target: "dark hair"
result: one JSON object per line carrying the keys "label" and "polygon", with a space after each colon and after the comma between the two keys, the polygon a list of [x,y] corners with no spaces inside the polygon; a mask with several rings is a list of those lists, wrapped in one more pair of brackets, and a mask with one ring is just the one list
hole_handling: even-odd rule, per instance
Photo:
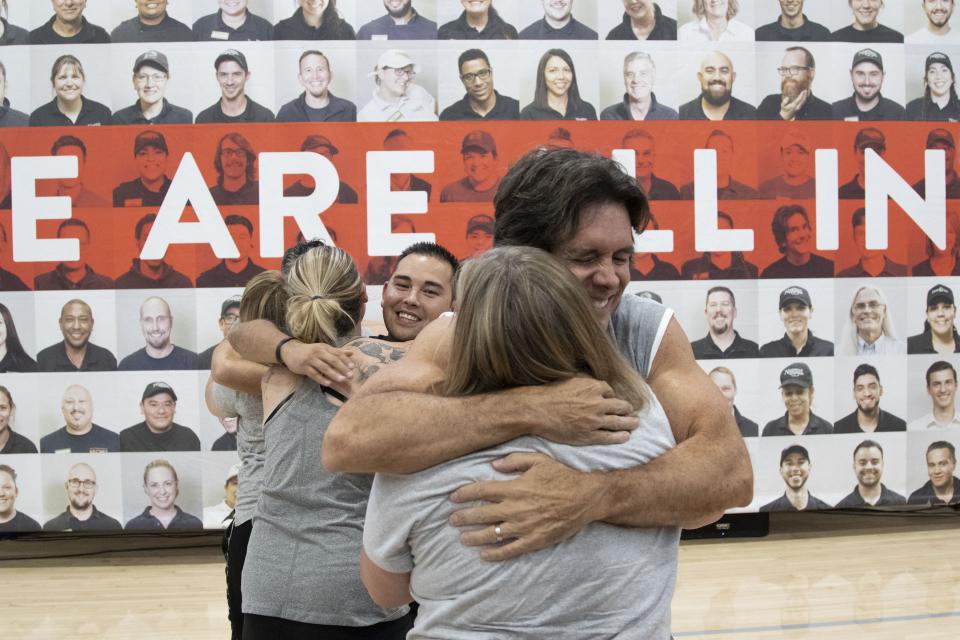
{"label": "dark hair", "polygon": [[463,64],[468,61],[479,59],[481,59],[491,67],[489,59],[485,53],[482,50],[475,48],[464,50],[458,57],[458,74],[461,72]]}
{"label": "dark hair", "polygon": [[731,298],[731,302],[734,308],[736,307],[736,302],[735,295],[731,289],[725,286],[718,286],[720,285],[711,287],[708,291],[706,295],[705,302],[709,299],[710,295],[717,292],[724,292],[728,294]]}
{"label": "dark hair", "polygon": [[0,464],[0,472],[4,472],[11,476],[15,487],[16,487],[17,474],[15,470],[11,467],[5,464]]}
{"label": "dark hair", "polygon": [[930,376],[934,373],[948,370],[952,372],[955,383],[957,379],[957,374],[955,368],[948,362],[940,360],[930,365],[925,374],[926,384],[929,388],[930,382]]}
{"label": "dark hair", "polygon": [[303,255],[312,249],[327,245],[322,240],[315,238],[308,241],[301,241],[286,250],[281,261],[281,271],[284,275],[288,274],[294,263]]}
{"label": "dark hair", "polygon": [[388,132],[384,139],[384,143],[389,140],[398,137],[403,136],[407,136],[409,135],[405,130],[397,128],[399,129],[394,129]]}
{"label": "dark hair", "polygon": [[144,216],[137,221],[135,228],[135,238],[138,242],[142,236],[144,228],[148,225],[152,225],[155,221],[158,214],[152,213]]}
{"label": "dark hair", "polygon": [[626,174],[617,162],[601,156],[572,149],[547,149],[529,152],[511,168],[503,179],[494,199],[495,217],[495,245],[533,246],[552,252],[575,235],[578,229],[582,212],[588,206],[604,203],[622,204],[628,213],[631,228],[641,233],[646,227],[650,214],[647,198],[635,180]]}
{"label": "dark hair", "polygon": [[5,243],[8,239],[7,232],[5,227],[1,221],[0,224],[0,237],[1,235],[3,240]]}
{"label": "dark hair", "polygon": [[[939,107],[934,107],[932,96],[932,92],[927,81],[927,73],[930,71],[928,66],[923,75],[923,81],[924,91],[921,106],[920,120],[933,120],[933,114],[929,112],[935,108],[937,112],[940,112]],[[956,86],[956,75],[952,68],[948,66],[951,76],[950,95],[946,111],[955,117],[960,114],[960,98],[957,93]]]}
{"label": "dark hair", "polygon": [[253,232],[253,226],[250,220],[243,216],[236,214],[229,214],[224,219],[225,226],[236,225],[241,225],[245,227],[252,236]]}
{"label": "dark hair", "polygon": [[857,445],[853,452],[854,459],[857,453],[860,449],[869,448],[875,448],[879,449],[881,453],[881,457],[883,457],[883,447],[877,442],[869,439],[863,441]]}
{"label": "dark hair", "polygon": [[723,211],[718,211],[717,216],[718,219],[722,219],[727,221],[730,225],[731,229],[735,227],[734,221],[731,215]]}
{"label": "dark hair", "polygon": [[773,217],[771,225],[772,231],[780,253],[786,253],[787,222],[793,215],[801,215],[809,226],[809,217],[804,207],[797,204],[783,205],[777,209]]}
{"label": "dark hair", "polygon": [[305,58],[311,55],[316,55],[322,57],[327,65],[328,71],[330,67],[329,60],[325,54],[318,50],[314,49],[310,49],[303,52],[300,56],[298,62],[298,69],[299,66]]}
{"label": "dark hair", "polygon": [[730,143],[732,148],[734,146],[734,142],[732,137],[726,132],[720,129],[713,129],[708,135],[704,144],[708,144],[712,138],[723,138],[727,139]]}
{"label": "dark hair", "polygon": [[70,146],[79,148],[81,151],[84,158],[87,158],[87,149],[83,141],[77,137],[70,135],[64,135],[56,139],[51,147],[51,154],[56,156],[59,149]]}
{"label": "dark hair", "polygon": [[12,397],[12,395],[8,388],[0,384],[0,395],[6,396],[7,402],[12,406],[10,407],[15,408],[15,403]]}
{"label": "dark hair", "polygon": [[247,158],[246,173],[246,178],[248,182],[254,181],[255,170],[256,154],[251,145],[245,137],[237,132],[229,132],[222,137],[218,142],[217,147],[217,151],[214,157],[214,165],[218,176],[217,183],[222,185],[223,177],[223,168],[220,156],[222,151],[223,143],[228,140],[232,142],[244,151]]}
{"label": "dark hair", "polygon": [[583,104],[579,91],[574,63],[570,55],[564,49],[550,49],[541,56],[537,70],[535,89],[534,104],[539,107],[545,108],[550,107],[548,103],[546,82],[544,76],[548,60],[553,57],[559,57],[570,67],[572,79],[567,95],[568,103],[567,109],[568,113],[574,113],[579,111]]}
{"label": "dark hair", "polygon": [[855,228],[858,226],[865,226],[865,221],[866,213],[864,208],[857,208],[853,213],[851,219],[852,227]]}
{"label": "dark hair", "polygon": [[451,266],[452,274],[456,274],[459,267],[459,261],[451,252],[441,245],[431,242],[418,242],[408,247],[399,255],[395,264],[394,269],[406,256],[415,255],[429,257],[445,262]]}
{"label": "dark hair", "polygon": [[[17,363],[22,363],[33,360],[26,353],[21,342],[11,313],[8,307],[0,302],[0,315],[6,328],[6,339],[5,344],[7,352],[13,360],[15,367]],[[11,371],[15,371],[20,368],[10,368]]]}
{"label": "dark hair", "polygon": [[956,455],[955,448],[953,444],[947,441],[935,441],[928,446],[926,453],[928,455],[932,450],[939,449],[946,449],[949,451],[951,460],[955,463],[956,461]]}
{"label": "dark hair", "polygon": [[815,69],[816,67],[815,59],[813,55],[809,50],[804,47],[800,46],[792,46],[785,49],[785,52],[801,51],[804,53],[806,66],[808,66],[812,69]]}
{"label": "dark hair", "polygon": [[71,227],[79,227],[85,230],[89,240],[91,234],[88,225],[83,220],[76,218],[69,218],[64,220],[58,225],[57,232],[57,236],[59,237],[61,232],[66,228]]}
{"label": "dark hair", "polygon": [[876,378],[879,383],[880,381],[880,377],[876,368],[869,364],[860,364],[855,368],[853,375],[853,382],[855,383],[858,378],[864,375],[871,375]]}

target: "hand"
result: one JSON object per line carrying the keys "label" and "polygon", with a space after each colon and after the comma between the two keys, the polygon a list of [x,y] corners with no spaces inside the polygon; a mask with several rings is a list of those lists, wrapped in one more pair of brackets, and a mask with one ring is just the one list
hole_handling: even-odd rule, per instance
{"label": "hand", "polygon": [[[460,528],[487,525],[461,534],[461,542],[467,546],[489,546],[481,551],[481,558],[487,561],[501,561],[557,544],[579,532],[585,526],[598,518],[591,512],[600,501],[596,498],[603,491],[595,476],[578,472],[543,454],[531,453],[515,453],[494,462],[494,467],[502,473],[523,473],[515,480],[479,482],[461,487],[450,496],[454,502],[484,501],[490,504],[458,510],[450,516],[449,523]],[[498,524],[505,544],[498,544],[495,528]]]}
{"label": "hand", "polygon": [[622,444],[629,439],[631,431],[639,426],[639,420],[631,404],[615,397],[613,390],[608,384],[591,378],[577,377],[560,383],[517,389],[529,396],[525,406],[532,412],[533,434],[558,443],[577,445],[606,444]]}
{"label": "hand", "polygon": [[309,377],[320,385],[328,386],[337,382],[343,382],[352,377],[355,364],[352,360],[353,350],[348,348],[337,348],[324,343],[307,344],[294,340],[286,343],[282,346],[280,354],[282,362],[291,372]]}
{"label": "hand", "polygon": [[792,99],[787,96],[782,96],[781,101],[780,115],[783,120],[794,120],[798,111],[803,107],[810,94],[809,90],[805,89]]}

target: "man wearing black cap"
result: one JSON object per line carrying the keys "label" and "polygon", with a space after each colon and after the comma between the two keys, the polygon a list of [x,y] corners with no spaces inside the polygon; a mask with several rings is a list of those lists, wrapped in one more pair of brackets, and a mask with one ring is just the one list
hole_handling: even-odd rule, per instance
{"label": "man wearing black cap", "polygon": [[881,481],[884,464],[884,455],[882,447],[879,443],[871,440],[865,440],[857,445],[853,454],[853,469],[857,479],[857,485],[852,492],[837,504],[836,508],[859,508],[873,506],[894,506],[906,504],[906,498],[888,489]]}
{"label": "man wearing black cap", "polygon": [[257,204],[259,196],[259,182],[255,179],[257,155],[247,139],[238,132],[231,132],[226,134],[219,140],[214,161],[214,166],[217,173],[217,182],[209,189],[214,201],[219,205],[250,205]]}
{"label": "man wearing black cap", "polygon": [[780,65],[777,69],[781,79],[781,93],[766,96],[757,108],[757,120],[782,120],[786,121],[807,120],[830,120],[834,117],[830,104],[813,95],[812,86],[816,72],[815,56],[807,49],[798,45],[786,49]]}
{"label": "man wearing black cap", "polygon": [[463,164],[466,175],[461,179],[445,186],[441,192],[440,202],[492,202],[502,178],[496,171],[497,151],[494,139],[487,131],[475,130],[467,134],[462,140],[461,149]]}
{"label": "man wearing black cap", "polygon": [[866,245],[866,228],[865,221],[866,213],[864,208],[857,208],[852,215],[852,234],[859,258],[857,263],[839,272],[836,277],[900,277],[908,275],[906,266],[895,262],[886,257],[882,250],[868,249]]}
{"label": "man wearing black cap", "polygon": [[709,289],[706,296],[705,315],[708,326],[708,335],[691,343],[694,356],[697,360],[706,359],[749,358],[759,357],[759,350],[756,342],[742,338],[734,328],[737,312],[734,293],[728,287],[716,286]]}
{"label": "man wearing black cap", "polygon": [[493,217],[485,214],[480,214],[470,218],[467,223],[465,236],[468,249],[468,253],[464,259],[481,255],[493,246],[494,226],[495,223]]}
{"label": "man wearing black cap", "polygon": [[[312,151],[321,155],[332,161],[332,157],[338,154],[339,150],[327,137],[317,134],[306,136],[300,148],[301,151]],[[312,194],[315,188],[312,178],[307,177],[298,181],[284,190],[284,196],[296,196],[300,197]],[[358,194],[351,186],[341,180],[336,200],[336,204],[356,204],[358,200]]]}
{"label": "man wearing black cap", "polygon": [[806,448],[800,445],[795,444],[786,448],[781,452],[780,461],[780,474],[786,486],[786,490],[783,496],[774,501],[760,507],[759,512],[784,511],[807,511],[829,509],[830,505],[814,497],[805,486],[809,478],[811,468],[810,457]]}
{"label": "man wearing black cap", "polygon": [[907,35],[904,41],[908,44],[923,44],[928,45],[951,44],[956,41],[956,34],[950,26],[950,20],[955,8],[955,0],[920,0],[926,20],[924,26],[914,32]]}
{"label": "man wearing black cap", "polygon": [[499,94],[494,87],[494,79],[492,67],[486,54],[481,49],[468,49],[458,56],[458,75],[466,91],[463,98],[444,109],[439,116],[440,121],[463,120],[515,120],[519,118],[519,103],[516,99]]}
{"label": "man wearing black cap", "polygon": [[150,50],[137,57],[133,69],[133,86],[138,98],[137,103],[113,113],[114,123],[123,125],[128,124],[192,124],[194,115],[187,109],[170,104],[164,96],[169,78],[169,63],[166,55],[158,51]]}
{"label": "man wearing black cap", "polygon": [[273,39],[273,25],[265,19],[252,13],[248,9],[248,0],[218,0],[219,10],[215,13],[204,16],[195,21],[192,30],[196,41],[264,41]]}
{"label": "man wearing black cap", "polygon": [[832,39],[830,31],[824,26],[808,19],[803,12],[804,0],[779,0],[781,14],[775,22],[756,28],[755,35],[755,41],[828,41]]}
{"label": "man wearing black cap", "polygon": [[951,288],[942,284],[936,284],[927,292],[926,307],[926,316],[923,333],[908,337],[907,348],[907,354],[960,353],[960,338],[955,325],[956,311],[954,295]]}
{"label": "man wearing black cap", "polygon": [[277,122],[356,122],[356,104],[334,96],[329,90],[333,75],[328,58],[321,52],[316,50],[309,50],[300,55],[299,64],[298,80],[304,91],[300,96],[281,107],[277,115]]}
{"label": "man wearing black cap", "polygon": [[839,199],[852,199],[863,200],[865,196],[865,149],[872,149],[883,158],[886,152],[885,135],[880,129],[869,127],[858,131],[854,141],[854,150],[858,171],[849,182],[839,186]]}
{"label": "man wearing black cap", "polygon": [[518,38],[518,31],[514,26],[506,22],[492,5],[492,0],[460,0],[464,10],[457,19],[446,23],[439,27],[437,34],[437,40],[480,40],[503,39],[514,40]]}
{"label": "man wearing black cap", "polygon": [[795,362],[784,368],[780,375],[780,391],[786,410],[784,415],[767,423],[762,432],[762,437],[777,436],[793,436],[827,434],[833,434],[833,425],[812,412],[812,406],[814,391],[812,372],[805,363]]}
{"label": "man wearing black cap", "polygon": [[9,100],[6,95],[8,86],[6,68],[2,62],[0,62],[0,128],[13,127],[24,127],[28,126],[29,118],[27,114],[12,108]]}
{"label": "man wearing black cap", "polygon": [[852,24],[832,33],[832,40],[844,42],[904,43],[904,36],[899,32],[879,23],[878,19],[879,13],[884,5],[883,0],[848,0],[848,6],[852,9],[853,20]]}
{"label": "man wearing black cap", "polygon": [[116,357],[108,350],[89,341],[94,327],[94,319],[91,307],[83,300],[73,299],[63,305],[57,322],[64,339],[58,343],[42,349],[37,355],[37,371],[44,372],[115,371],[117,367]]}
{"label": "man wearing black cap", "polygon": [[811,299],[807,290],[797,285],[793,285],[781,291],[779,299],[779,313],[785,329],[785,333],[782,338],[765,344],[760,349],[760,356],[765,357],[817,357],[834,355],[834,346],[832,342],[815,337],[808,327],[813,311]]}
{"label": "man wearing black cap", "polygon": [[880,400],[883,394],[883,389],[877,369],[869,364],[860,364],[853,372],[853,395],[857,408],[850,414],[837,421],[834,425],[834,433],[906,432],[906,424],[904,420],[880,408]]}
{"label": "man wearing black cap", "polygon": [[743,416],[735,405],[737,390],[736,378],[732,370],[723,366],[713,368],[708,374],[730,407],[742,437],[758,437],[759,429],[757,423]]}
{"label": "man wearing black cap", "polygon": [[194,40],[192,30],[185,24],[169,16],[167,12],[168,0],[135,0],[138,16],[122,22],[111,32],[111,39],[113,43],[152,42],[188,42]]}
{"label": "man wearing black cap", "polygon": [[96,273],[87,261],[91,239],[90,229],[84,221],[78,218],[67,218],[60,223],[57,230],[57,238],[61,239],[68,238],[77,241],[79,246],[79,255],[77,260],[62,261],[51,271],[37,275],[34,280],[34,289],[38,291],[46,290],[111,289],[115,286],[113,280],[107,276]]}
{"label": "man wearing black cap", "polygon": [[175,423],[174,419],[178,397],[172,387],[164,382],[151,382],[145,387],[140,404],[140,411],[145,420],[123,430],[119,433],[121,452],[196,451],[200,451],[200,440],[190,428]]}
{"label": "man wearing black cap", "polygon": [[[221,306],[221,311],[218,322],[218,327],[224,338],[239,318],[239,310],[240,300],[239,296],[232,296],[224,301]],[[212,356],[213,352],[220,343],[218,343],[198,354],[199,369],[208,371],[211,367]]]}
{"label": "man wearing black cap", "polygon": [[101,44],[110,42],[110,37],[104,29],[88,22],[83,16],[83,12],[86,6],[86,0],[51,0],[54,14],[46,23],[30,32],[29,40],[30,44]]}
{"label": "man wearing black cap", "polygon": [[866,48],[857,52],[854,56],[850,71],[850,75],[854,92],[853,95],[832,105],[834,120],[858,121],[903,120],[906,114],[902,106],[882,96],[881,92],[885,76],[882,55],[873,49]]}
{"label": "man wearing black cap", "polygon": [[950,442],[941,440],[932,443],[928,446],[925,457],[926,464],[929,480],[922,487],[910,494],[907,504],[938,505],[956,504],[960,501],[960,478],[955,477],[956,463],[956,453],[955,446]]}
{"label": "man wearing black cap", "polygon": [[[955,161],[956,155],[954,138],[951,132],[941,127],[930,131],[927,136],[926,149],[939,149],[944,151],[945,163],[945,194],[947,199],[960,199],[960,178],[956,170]],[[925,177],[912,186],[921,196],[926,197]]]}
{"label": "man wearing black cap", "polygon": [[251,74],[244,53],[234,49],[227,49],[215,59],[216,78],[221,90],[221,100],[199,113],[195,123],[270,122],[274,121],[274,114],[245,94],[245,86]]}
{"label": "man wearing black cap", "polygon": [[222,260],[214,267],[200,274],[197,279],[197,287],[245,287],[250,278],[264,271],[263,267],[253,262],[251,258],[255,251],[255,245],[252,223],[245,217],[238,215],[226,215],[224,222],[239,252],[239,256],[235,258],[227,258]]}
{"label": "man wearing black cap", "polygon": [[113,207],[142,207],[149,206],[156,207],[162,204],[172,181],[166,174],[169,153],[165,137],[159,131],[147,130],[138,134],[134,143],[134,160],[139,176],[133,180],[122,183],[113,190]]}
{"label": "man wearing black cap", "polygon": [[[115,289],[178,288],[189,288],[193,286],[191,280],[183,274],[177,271],[163,259],[155,260],[146,260],[135,257],[129,270],[116,279]],[[135,239],[138,257],[141,254],[157,216],[154,212],[143,216],[135,225]]]}
{"label": "man wearing black cap", "polygon": [[938,360],[930,365],[925,372],[925,381],[926,391],[932,402],[931,411],[922,417],[912,420],[908,426],[908,430],[921,432],[951,430],[960,427],[960,416],[956,408],[957,380],[957,371],[951,363],[943,360]]}

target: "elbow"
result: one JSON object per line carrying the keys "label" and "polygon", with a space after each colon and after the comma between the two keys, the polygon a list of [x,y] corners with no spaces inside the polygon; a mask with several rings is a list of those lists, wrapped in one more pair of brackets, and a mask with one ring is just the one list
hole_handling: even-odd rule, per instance
{"label": "elbow", "polygon": [[400,607],[411,602],[412,598],[408,592],[404,594],[397,592],[391,592],[388,590],[381,590],[374,587],[370,584],[364,583],[371,598],[375,604],[384,609],[391,609]]}
{"label": "elbow", "polygon": [[743,454],[737,457],[728,475],[729,480],[728,501],[727,508],[740,507],[745,507],[753,501],[754,481],[753,471],[749,456],[744,448]]}

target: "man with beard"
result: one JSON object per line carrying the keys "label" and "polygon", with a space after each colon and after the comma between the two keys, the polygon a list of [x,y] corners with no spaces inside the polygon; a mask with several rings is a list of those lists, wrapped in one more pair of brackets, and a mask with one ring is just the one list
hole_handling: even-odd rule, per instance
{"label": "man with beard", "polygon": [[196,123],[274,122],[274,113],[256,102],[245,93],[245,87],[251,75],[244,53],[234,49],[228,49],[217,57],[214,64],[216,79],[221,89],[221,100],[199,113],[196,118]]}
{"label": "man with beard", "polygon": [[494,226],[494,219],[488,215],[482,214],[471,217],[468,221],[465,234],[468,253],[464,259],[481,255],[491,248],[493,244]]}
{"label": "man with beard", "polygon": [[677,23],[675,19],[663,15],[659,6],[652,0],[623,0],[624,12],[622,22],[611,30],[606,37],[606,40],[677,40]]}
{"label": "man with beard", "polygon": [[77,158],[78,166],[77,176],[73,178],[57,178],[55,189],[49,191],[43,188],[37,189],[40,194],[46,196],[53,196],[70,197],[72,208],[97,208],[110,206],[108,201],[98,193],[89,190],[85,184],[87,153],[86,144],[79,138],[72,135],[64,135],[57,138],[51,146],[50,154],[56,156],[73,156]]}
{"label": "man with beard", "polygon": [[[325,136],[314,134],[306,137],[300,146],[300,151],[311,151],[319,154],[332,161],[332,157],[340,152],[338,148]],[[311,195],[315,189],[312,178],[305,176],[306,179],[302,179],[283,190],[285,196],[301,197]],[[356,204],[358,200],[358,195],[355,190],[344,181],[340,181],[338,194],[336,200],[336,204]]]}
{"label": "man with beard", "polygon": [[[183,274],[177,271],[163,259],[151,260],[145,260],[135,257],[132,261],[131,268],[117,279],[115,283],[116,289],[174,288],[188,288],[193,286],[191,280]],[[137,249],[137,255],[141,254],[156,218],[158,214],[150,213],[138,220],[135,226],[135,238]]]}
{"label": "man with beard", "polygon": [[873,127],[867,127],[857,132],[854,142],[855,159],[857,163],[858,171],[849,182],[839,186],[839,198],[861,200],[865,198],[865,150],[870,148],[883,158],[886,152],[885,135],[881,130]]}
{"label": "man with beard", "polygon": [[775,22],[756,28],[755,35],[755,41],[828,41],[832,39],[830,31],[822,25],[809,20],[803,12],[804,0],[779,0],[781,14]]}
{"label": "man with beard", "polygon": [[168,303],[162,298],[154,296],[148,298],[140,305],[139,318],[141,328],[145,341],[144,347],[122,359],[117,367],[121,371],[154,370],[197,370],[197,355],[193,352],[174,345],[171,341],[171,334],[173,327],[173,317]]}
{"label": "man with beard", "polygon": [[137,103],[113,113],[114,123],[119,125],[132,124],[150,125],[161,124],[192,124],[194,115],[189,110],[169,103],[165,97],[166,87],[170,77],[167,55],[155,50],[150,50],[137,57],[133,69],[133,86],[138,98]]}
{"label": "man with beard", "polygon": [[829,509],[830,505],[811,495],[806,487],[811,468],[810,457],[806,448],[800,445],[795,444],[786,448],[781,452],[780,461],[780,473],[786,486],[786,491],[780,498],[759,508],[759,512],[786,511],[807,511]]}
{"label": "man with beard", "polygon": [[334,96],[329,90],[333,75],[328,58],[319,50],[309,50],[300,55],[299,64],[298,80],[304,91],[299,97],[282,106],[277,115],[277,122],[356,122],[356,105],[349,101]]}
{"label": "man with beard", "polygon": [[14,533],[37,532],[41,530],[39,523],[30,517],[16,509],[16,501],[19,495],[19,490],[16,482],[17,474],[13,468],[5,464],[0,464],[0,534]]}
{"label": "man with beard", "polygon": [[119,436],[114,432],[93,423],[93,402],[89,391],[81,385],[70,385],[65,390],[62,398],[61,411],[66,425],[40,439],[40,450],[41,454],[56,453],[99,453],[118,452],[120,448]]}
{"label": "man with beard", "polygon": [[440,202],[491,202],[500,184],[501,176],[496,172],[497,150],[493,137],[487,131],[475,130],[467,134],[463,139],[461,146],[461,152],[465,174],[464,178],[446,185],[441,192]]}
{"label": "man with beard", "polygon": [[960,427],[960,418],[957,414],[956,406],[957,378],[956,371],[950,363],[942,360],[933,363],[928,368],[925,375],[926,381],[926,390],[932,401],[932,408],[931,412],[911,422],[908,427],[908,431],[917,431],[924,432],[932,430],[942,430]]}
{"label": "man with beard", "polygon": [[800,205],[793,204],[779,207],[774,214],[771,226],[773,235],[778,248],[783,257],[767,266],[761,274],[761,278],[833,278],[834,262],[814,253],[814,236],[806,209]]}
{"label": "man with beard", "polygon": [[656,67],[653,59],[647,52],[635,51],[628,54],[624,60],[623,73],[625,92],[622,102],[605,108],[600,115],[600,120],[675,120],[679,116],[675,110],[658,102],[653,92],[656,76]]}
{"label": "man with beard", "polygon": [[767,423],[762,432],[762,437],[779,436],[797,436],[827,434],[833,434],[833,427],[831,423],[813,413],[814,386],[811,369],[804,362],[793,362],[783,369],[780,375],[780,392],[786,410],[784,415]]}
{"label": "man with beard", "polygon": [[[945,194],[947,199],[951,200],[960,199],[960,177],[956,169],[956,154],[954,136],[948,129],[939,128],[930,131],[927,136],[925,149],[936,149],[944,151],[945,165]],[[912,186],[922,197],[926,197],[925,177]]]}
{"label": "man with beard", "polygon": [[76,44],[103,44],[111,42],[107,32],[102,28],[89,22],[82,16],[87,4],[86,0],[51,0],[54,14],[46,23],[30,32],[29,37],[29,43],[34,45],[53,44],[57,45]]}
{"label": "man with beard", "polygon": [[751,105],[732,96],[732,90],[736,75],[732,62],[728,56],[719,51],[711,51],[701,62],[697,76],[701,86],[701,95],[693,100],[681,106],[679,110],[679,120],[752,120],[756,118],[756,109]]}
{"label": "man with beard", "polygon": [[813,308],[810,296],[807,290],[797,285],[792,285],[781,292],[779,298],[779,309],[780,317],[785,329],[785,333],[782,338],[765,344],[760,349],[760,356],[765,357],[809,357],[834,356],[834,343],[815,337],[808,327],[813,312]]}
{"label": "man with beard", "polygon": [[425,89],[413,81],[419,71],[419,67],[405,51],[393,49],[384,52],[379,58],[373,73],[375,87],[371,100],[358,112],[358,122],[437,121],[435,98]]}
{"label": "man with beard", "polygon": [[239,256],[235,258],[224,258],[215,266],[199,275],[196,283],[196,287],[245,287],[250,278],[264,271],[263,267],[253,262],[250,255],[255,255],[255,243],[252,223],[246,218],[240,215],[232,214],[225,217],[224,222],[239,252]]}
{"label": "man with beard", "polygon": [[884,6],[884,0],[848,0],[848,4],[853,14],[853,24],[833,32],[832,40],[843,42],[869,42],[904,43],[904,35],[897,31],[879,23],[878,18],[880,11]]}
{"label": "man with beard", "polygon": [[143,421],[119,432],[121,452],[196,451],[200,451],[200,440],[190,428],[174,423],[177,400],[177,395],[171,386],[164,382],[151,382],[145,387],[140,404],[140,412],[145,417]]}
{"label": "man with beard", "polygon": [[710,378],[717,386],[721,394],[728,403],[741,434],[744,437],[757,437],[759,434],[759,429],[757,423],[747,418],[741,414],[735,404],[737,389],[736,379],[732,370],[723,366],[719,366],[713,368],[708,374]]}
{"label": "man with beard", "polygon": [[259,197],[259,182],[255,179],[257,155],[248,140],[238,132],[231,132],[226,134],[219,140],[214,158],[214,167],[217,173],[217,183],[209,189],[214,202],[220,205],[256,205]]}
{"label": "man with beard", "polygon": [[655,154],[655,140],[649,132],[641,129],[631,129],[624,134],[620,148],[634,151],[634,158],[635,178],[649,200],[680,200],[680,192],[674,184],[654,174]]}
{"label": "man with beard", "polygon": [[802,131],[788,131],[780,143],[780,157],[783,168],[783,173],[764,182],[760,185],[759,194],[761,198],[770,199],[784,198],[792,200],[814,199],[816,195],[816,186],[815,179],[811,174],[811,160],[810,153],[813,147],[808,137]]}
{"label": "man with beard", "polygon": [[361,26],[356,35],[356,40],[435,40],[437,36],[437,24],[418,13],[412,6],[412,0],[383,0],[383,4],[387,14]]}
{"label": "man with beard", "polygon": [[920,0],[922,8],[926,18],[926,24],[916,31],[906,36],[905,40],[906,44],[917,44],[934,45],[944,43],[954,43],[959,42],[949,23],[955,8],[955,0]]}
{"label": "man with beard", "polygon": [[872,277],[902,277],[908,275],[906,266],[895,262],[886,257],[882,250],[870,249],[866,247],[866,225],[865,221],[866,213],[865,208],[857,208],[852,215],[852,234],[859,258],[857,263],[839,272],[836,277],[855,277],[859,278]]}
{"label": "man with beard", "polygon": [[492,0],[460,0],[464,10],[457,19],[444,24],[438,29],[437,38],[441,40],[448,39],[464,40],[517,39],[518,33],[515,27],[506,22],[492,6]]}
{"label": "man with beard", "polygon": [[89,342],[94,326],[94,320],[90,306],[82,300],[74,299],[69,301],[62,307],[59,319],[59,326],[64,340],[40,351],[37,356],[38,371],[45,372],[109,371],[115,371],[117,366],[116,359],[108,350]]}
{"label": "man with beard", "polygon": [[[707,149],[713,149],[716,153],[716,170],[717,196],[719,200],[733,200],[737,199],[748,200],[757,199],[758,193],[754,188],[737,180],[732,177],[732,170],[735,165],[734,154],[734,143],[732,137],[726,132],[720,129],[714,129],[708,136],[704,146]],[[680,190],[680,197],[684,200],[694,200],[694,183],[690,182],[682,186]]]}
{"label": "man with beard", "polygon": [[64,512],[43,525],[43,531],[119,531],[123,528],[117,520],[99,511],[94,504],[97,491],[97,475],[88,463],[77,463],[69,469],[64,487],[68,498],[68,507]]}
{"label": "man with beard", "polygon": [[188,42],[194,39],[193,34],[189,26],[171,17],[167,11],[168,0],[135,0],[138,15],[119,24],[111,33],[111,41],[115,43],[148,42]]}
{"label": "man with beard", "polygon": [[544,12],[544,17],[521,30],[519,34],[519,39],[536,40],[598,40],[598,34],[593,30],[575,19],[572,15],[574,0],[541,0]]}
{"label": "man with beard", "polygon": [[846,325],[839,335],[836,354],[848,356],[857,355],[901,355],[906,353],[904,342],[896,337],[890,307],[882,290],[872,285],[862,285],[856,291],[850,306]]}
{"label": "man with beard", "polygon": [[926,462],[929,481],[909,496],[908,504],[920,504],[929,506],[955,504],[960,501],[960,479],[954,475],[956,467],[956,456],[954,444],[946,441],[937,441],[929,445],[926,454]]}
{"label": "man with beard", "polygon": [[749,358],[759,357],[759,349],[756,342],[742,338],[734,328],[737,312],[735,297],[731,289],[724,286],[716,286],[708,289],[704,311],[708,327],[708,335],[691,343],[694,356],[697,360],[710,359]]}
{"label": "man with beard", "polygon": [[132,181],[122,183],[113,190],[113,207],[159,207],[163,202],[172,181],[166,174],[169,153],[165,137],[159,131],[149,130],[140,133],[136,136],[133,149],[134,163],[140,175]]}
{"label": "man with beard", "polygon": [[219,10],[215,13],[204,16],[195,21],[192,28],[195,40],[200,41],[264,41],[273,39],[273,25],[265,19],[252,13],[248,9],[249,0],[218,0]]}
{"label": "man with beard", "polygon": [[904,420],[880,408],[880,400],[883,394],[883,388],[881,384],[879,374],[874,366],[867,364],[859,364],[853,372],[853,396],[858,409],[834,423],[834,433],[862,433],[885,432],[901,432],[906,431],[906,424]]}
{"label": "man with beard", "polygon": [[460,54],[458,61],[459,77],[466,91],[463,98],[444,109],[440,115],[440,121],[461,120],[515,120],[519,118],[519,104],[516,99],[499,94],[494,87],[493,71],[487,56],[481,49],[469,49]]}
{"label": "man with beard", "polygon": [[850,74],[854,91],[853,95],[832,105],[833,115],[835,120],[858,121],[903,120],[906,114],[905,109],[897,103],[882,96],[881,92],[885,76],[882,56],[875,50],[868,48],[858,51],[854,56]]}
{"label": "man with beard", "polygon": [[[684,262],[680,271],[682,279],[695,280],[714,279],[756,279],[758,272],[757,267],[745,259],[742,252],[736,251],[708,251],[697,257]],[[722,211],[718,211],[717,218],[717,226],[721,229],[734,229],[733,217]]]}
{"label": "man with beard", "polygon": [[77,241],[79,245],[79,258],[75,261],[62,261],[51,271],[36,276],[34,282],[34,289],[38,291],[45,290],[70,290],[111,289],[114,285],[113,280],[106,276],[98,274],[89,265],[83,257],[89,252],[91,238],[89,228],[83,220],[76,218],[69,218],[62,221],[57,228],[57,239],[72,239]]}
{"label": "man with beard", "polygon": [[757,108],[757,118],[761,120],[782,120],[786,121],[807,120],[832,120],[833,114],[829,104],[813,95],[812,86],[816,70],[814,57],[808,49],[797,46],[786,49],[781,65],[777,70],[781,78],[781,93],[768,95]]}

